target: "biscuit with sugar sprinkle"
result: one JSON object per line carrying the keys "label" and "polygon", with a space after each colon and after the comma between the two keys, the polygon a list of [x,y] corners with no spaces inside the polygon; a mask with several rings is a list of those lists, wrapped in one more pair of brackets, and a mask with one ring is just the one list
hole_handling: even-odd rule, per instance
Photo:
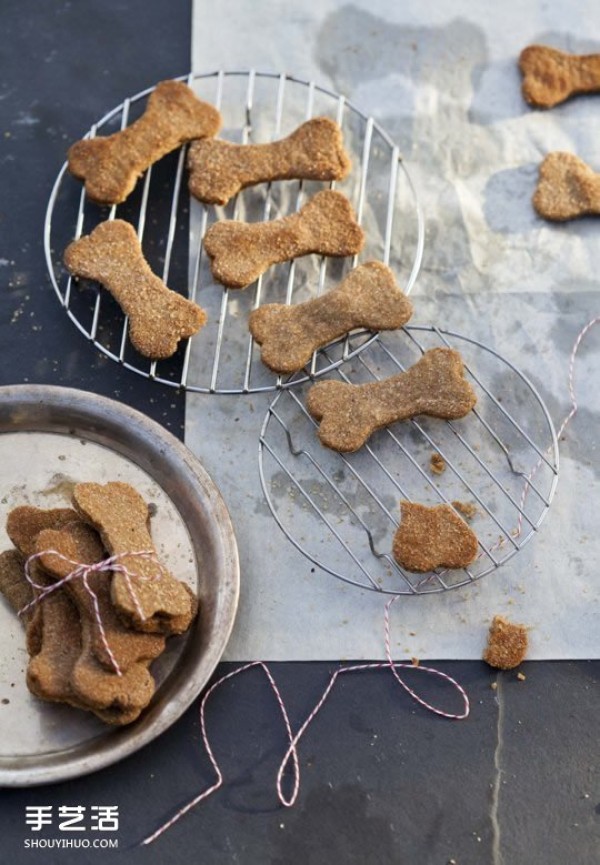
{"label": "biscuit with sugar sprinkle", "polygon": [[444,419],[456,419],[465,416],[476,404],[476,395],[464,376],[463,362],[459,352],[450,348],[435,348],[427,351],[420,360],[406,371],[382,380],[359,385],[334,380],[319,382],[311,387],[307,396],[307,409],[314,419],[319,422],[318,436],[323,445],[339,452],[353,452],[363,446],[374,432],[391,424],[421,414]]}
{"label": "biscuit with sugar sprinkle", "polygon": [[406,501],[401,501],[401,521],[393,541],[393,555],[398,564],[407,571],[416,572],[429,572],[439,567],[456,569],[466,567],[473,562],[477,555],[478,549],[477,537],[472,530],[450,505],[442,504],[430,507],[422,504]]}
{"label": "biscuit with sugar sprinkle", "polygon": [[214,107],[198,99],[187,85],[179,81],[170,80],[159,83],[149,97],[144,114],[128,127],[107,137],[86,138],[74,143],[68,151],[68,167],[71,174],[84,182],[87,196],[100,205],[115,205],[124,201],[133,190],[140,175],[158,159],[189,141],[215,135],[222,124],[220,114]]}

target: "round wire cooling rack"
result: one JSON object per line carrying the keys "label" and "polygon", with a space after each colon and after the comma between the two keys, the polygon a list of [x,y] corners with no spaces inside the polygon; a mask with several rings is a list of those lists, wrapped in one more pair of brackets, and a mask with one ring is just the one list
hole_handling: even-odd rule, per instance
{"label": "round wire cooling rack", "polygon": [[[552,420],[536,389],[513,364],[477,340],[430,326],[409,326],[393,336],[387,334],[334,374],[343,381],[357,383],[379,380],[407,369],[428,349],[443,346],[459,349],[465,364],[465,373],[478,397],[474,410],[457,422],[418,417],[376,432],[362,449],[354,454],[335,453],[321,445],[316,434],[317,425],[304,406],[308,383],[279,392],[264,419],[259,442],[259,468],[262,487],[272,514],[289,540],[315,565],[350,584],[389,594],[426,594],[464,586],[490,573],[522,549],[537,531],[551,504],[558,478],[558,446]],[[450,502],[461,514],[473,513],[471,525],[479,540],[479,556],[469,568],[417,574],[404,571],[391,555],[393,536],[399,524],[399,499],[431,505]],[[323,366],[330,363],[324,350]]]}
{"label": "round wire cooling rack", "polygon": [[[181,76],[201,98],[215,105],[223,113],[223,138],[240,143],[276,141],[313,116],[329,115],[340,124],[353,166],[348,179],[328,185],[347,194],[368,239],[360,256],[341,260],[311,256],[273,267],[245,291],[225,289],[213,281],[203,248],[204,233],[218,219],[271,220],[298,210],[323,184],[305,181],[264,184],[243,190],[225,207],[204,206],[188,196],[184,175],[186,147],[164,158],[150,168],[125,202],[117,207],[103,208],[87,200],[81,183],[69,174],[66,164],[61,168],[49,199],[44,230],[44,246],[50,278],[63,308],[80,331],[104,354],[134,372],[169,386],[200,392],[237,394],[272,391],[298,384],[337,367],[376,341],[378,334],[363,330],[336,344],[326,365],[314,358],[305,373],[286,381],[263,366],[246,322],[251,310],[266,302],[299,302],[317,296],[339,282],[357,262],[376,258],[391,266],[407,294],[415,284],[422,258],[424,234],[423,220],[413,183],[397,147],[381,127],[343,97],[318,85],[289,75],[258,72],[250,70]],[[198,302],[208,313],[208,323],[192,338],[181,343],[176,354],[167,361],[148,361],[134,350],[127,339],[128,321],[110,295],[94,283],[72,280],[61,261],[66,244],[92,230],[99,222],[117,217],[133,223],[150,266],[170,287]],[[107,135],[126,127],[142,114],[152,87],[126,100],[94,124],[86,136]]]}

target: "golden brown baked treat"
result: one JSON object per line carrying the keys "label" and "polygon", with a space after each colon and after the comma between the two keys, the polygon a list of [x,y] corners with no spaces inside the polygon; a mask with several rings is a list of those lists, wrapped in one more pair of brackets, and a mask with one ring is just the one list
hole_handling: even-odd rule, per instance
{"label": "golden brown baked treat", "polygon": [[272,370],[282,373],[290,373],[301,369],[310,359],[315,350],[359,327],[375,330],[392,330],[400,327],[408,321],[412,313],[412,304],[397,285],[391,270],[380,262],[372,261],[357,267],[333,290],[322,296],[294,306],[279,304],[266,304],[252,311],[248,326],[254,338],[261,346],[261,359]]}
{"label": "golden brown baked treat", "polygon": [[519,60],[519,66],[523,76],[522,89],[523,96],[528,103],[538,108],[550,108],[577,94],[592,93],[600,90],[600,54],[584,55],[574,55],[550,47],[539,45],[530,45],[522,51]]}
{"label": "golden brown baked treat", "polygon": [[[119,677],[109,673],[85,655],[77,610],[64,592],[56,591],[22,617],[27,627],[27,642],[30,655],[26,676],[28,688],[35,696],[46,701],[66,703],[76,708],[94,712],[104,722],[117,725],[129,723],[139,715],[142,707],[136,705],[136,692],[131,690],[134,683],[127,677]],[[33,599],[33,592],[16,558],[12,556],[13,568],[11,583],[18,594],[28,602]],[[32,577],[38,585],[50,585],[51,581],[34,561],[31,565]],[[76,680],[81,677],[93,700],[93,706],[86,697],[77,693]],[[4,574],[9,560],[4,558]],[[0,590],[4,594],[5,582],[1,583]]]}
{"label": "golden brown baked treat", "polygon": [[439,567],[450,568],[464,568],[475,560],[478,550],[478,542],[474,533],[450,505],[445,504],[429,507],[424,505],[402,500],[401,505],[401,521],[393,542],[393,556],[401,567],[411,572],[427,572]]}
{"label": "golden brown baked treat", "polygon": [[274,142],[262,144],[241,145],[218,139],[208,139],[192,142],[188,153],[189,185],[190,193],[204,203],[223,205],[241,189],[262,182],[289,179],[300,179],[328,181],[343,179],[350,171],[351,163],[348,155],[344,149],[341,130],[337,123],[326,117],[318,117],[305,122],[286,138]]}
{"label": "golden brown baked treat", "polygon": [[[108,554],[121,556],[120,563],[134,574],[130,579],[135,598],[131,592],[124,574],[118,573],[113,574],[111,589],[112,601],[120,616],[127,625],[146,632],[167,634],[178,634],[186,631],[197,612],[196,600],[187,586],[172,576],[164,566],[159,566],[156,550],[148,529],[149,521],[148,505],[135,489],[128,484],[120,482],[111,482],[106,484],[88,483],[76,484],[73,491],[73,504],[83,520],[91,524],[99,533]],[[152,552],[153,559],[129,554],[144,551]]]}
{"label": "golden brown baked treat", "polygon": [[[98,622],[93,599],[81,580],[72,580],[64,587],[76,606],[81,619],[85,619],[89,628],[89,642],[92,654],[109,671],[114,672],[113,657],[120,670],[125,672],[140,661],[149,661],[161,654],[165,647],[165,639],[163,635],[144,633],[126,627],[117,614],[111,600],[110,588],[112,576],[108,573],[92,573],[87,576],[87,584],[96,596],[102,629],[112,656],[108,653]],[[36,553],[44,553],[39,560],[46,573],[54,580],[64,579],[74,568],[71,562],[90,563],[100,562],[107,557],[96,531],[86,524],[79,521],[70,523],[61,530],[43,530],[38,536],[36,542]]]}
{"label": "golden brown baked treat", "polygon": [[318,435],[322,444],[340,452],[355,452],[366,442],[373,432],[395,422],[421,414],[447,419],[461,418],[475,406],[476,397],[471,387],[464,377],[462,357],[455,349],[435,348],[426,352],[420,360],[406,371],[381,381],[358,385],[335,381],[318,382],[308,391],[307,409],[320,424]]}
{"label": "golden brown baked treat", "polygon": [[32,600],[32,591],[30,586],[24,578],[25,557],[16,550],[10,549],[0,553],[0,591],[16,614]]}
{"label": "golden brown baked treat", "polygon": [[[117,725],[127,724],[136,719],[152,697],[155,685],[145,663],[133,665],[121,676],[107,670],[97,661],[92,651],[93,630],[89,620],[81,618],[67,590],[59,589],[25,612],[22,618],[26,628],[29,659],[26,676],[28,688],[35,696],[46,701],[66,703],[76,708],[92,711],[104,722]],[[24,506],[12,510],[9,516],[11,536],[22,544],[28,557],[35,552],[38,536],[30,533],[42,525],[61,525],[64,520],[77,518],[74,511],[66,508],[45,510]],[[17,613],[33,600],[34,594],[24,572],[25,557],[15,550],[6,552],[0,559],[0,589]],[[31,577],[37,585],[48,587],[54,582],[36,559],[28,563]],[[86,562],[79,548],[77,561]],[[67,574],[73,567],[67,566]]]}
{"label": "golden brown baked treat", "polygon": [[528,636],[526,626],[510,622],[502,616],[496,615],[493,619],[490,627],[487,646],[483,654],[483,660],[493,667],[500,669],[512,669],[518,666],[525,658],[528,646]]}
{"label": "golden brown baked treat", "polygon": [[338,191],[326,190],[316,194],[296,213],[278,220],[267,222],[251,223],[229,220],[214,223],[207,231],[204,240],[204,248],[209,258],[213,277],[219,282],[231,288],[243,288],[252,283],[272,265],[312,253],[339,257],[357,254],[362,249],[365,239],[363,231],[356,222],[354,213],[348,199]]}
{"label": "golden brown baked treat", "polygon": [[438,453],[436,452],[431,455],[430,460],[430,469],[432,473],[438,475],[443,473],[446,469],[446,463],[443,457]]}
{"label": "golden brown baked treat", "polygon": [[[23,568],[27,558],[35,553],[35,541],[39,532],[48,528],[61,528],[78,517],[73,508],[63,508],[43,509],[26,505],[13,508],[8,514],[6,528],[9,538],[23,558]],[[41,650],[43,629],[43,611],[41,604],[32,608],[25,617],[28,649],[30,655],[38,654]],[[29,570],[37,583],[45,585],[48,581],[37,562],[32,562]],[[30,595],[30,601],[33,597],[33,590],[22,572],[22,590]],[[70,614],[71,607],[67,604],[63,605],[53,601],[53,605],[59,611],[59,615],[66,611],[66,615]],[[56,674],[55,690],[60,694],[65,690],[61,682],[61,674],[59,669]],[[79,627],[77,623],[76,630],[79,635]]]}
{"label": "golden brown baked treat", "polygon": [[27,505],[14,507],[8,514],[6,527],[7,533],[11,541],[25,559],[36,552],[36,540],[38,533],[46,529],[60,529],[78,518],[75,510],[71,508],[62,508],[44,509]]}
{"label": "golden brown baked treat", "polygon": [[477,507],[473,503],[469,502],[465,502],[454,500],[451,505],[462,515],[469,520],[473,519],[477,512]]}
{"label": "golden brown baked treat", "polygon": [[129,337],[134,347],[144,356],[153,359],[164,359],[173,355],[180,340],[196,333],[206,323],[206,314],[198,305],[169,289],[161,279],[153,273],[144,256],[135,231],[129,223],[117,219],[100,223],[90,234],[71,243],[64,252],[65,265],[73,276],[96,280],[110,292],[129,319]]}
{"label": "golden brown baked treat", "polygon": [[540,167],[538,184],[533,197],[533,206],[540,216],[550,221],[564,221],[586,215],[600,215],[600,176],[591,169],[585,162],[574,155],[566,152],[552,152],[545,157]]}
{"label": "golden brown baked treat", "polygon": [[176,81],[164,81],[159,83],[149,97],[144,114],[128,127],[107,137],[80,140],[74,143],[68,151],[68,167],[71,174],[84,181],[88,197],[99,204],[112,205],[122,203],[134,188],[140,175],[152,164],[165,155],[190,140],[215,135],[221,124],[220,114],[214,107],[198,99],[186,84]]}

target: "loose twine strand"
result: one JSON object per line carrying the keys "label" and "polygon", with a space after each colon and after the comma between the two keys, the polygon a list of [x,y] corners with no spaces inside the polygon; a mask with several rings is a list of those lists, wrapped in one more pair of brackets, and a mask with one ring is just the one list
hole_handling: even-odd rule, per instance
{"label": "loose twine strand", "polygon": [[[223,784],[223,775],[208,738],[206,727],[206,706],[212,695],[223,683],[252,668],[259,667],[264,673],[279,706],[286,730],[288,747],[280,764],[276,778],[276,789],[280,803],[285,807],[292,807],[296,802],[300,787],[300,770],[297,747],[301,739],[325,703],[340,674],[370,670],[389,669],[403,689],[417,702],[429,711],[448,719],[461,720],[468,717],[470,709],[468,694],[457,681],[442,671],[423,666],[417,666],[411,663],[395,662],[391,655],[390,622],[390,607],[398,600],[398,596],[394,596],[386,602],[384,610],[384,636],[386,661],[352,665],[338,668],[332,675],[320,698],[296,733],[292,734],[289,718],[281,693],[267,665],[262,661],[250,662],[218,679],[206,692],[200,704],[200,723],[203,746],[216,777],[215,783],[201,793],[176,812],[170,819],[142,841],[142,845],[150,845],[194,807],[218,790]],[[436,676],[450,683],[460,694],[464,708],[458,713],[447,712],[425,701],[398,674],[399,669],[408,669]],[[291,794],[287,797],[283,790],[283,779],[290,762],[293,781]]]}
{"label": "loose twine strand", "polygon": [[[560,440],[567,427],[576,414],[579,408],[575,392],[574,383],[575,360],[582,341],[591,329],[600,322],[600,315],[590,320],[582,329],[577,336],[572,349],[569,360],[568,373],[568,387],[571,404],[570,410],[564,418],[556,434],[557,441],[561,441]],[[523,521],[523,509],[530,487],[530,482],[539,469],[544,459],[540,456],[535,466],[527,476],[521,497],[520,506],[515,537],[519,537],[522,531]],[[550,448],[545,453],[549,453]]]}
{"label": "loose twine strand", "polygon": [[[35,593],[34,598],[17,612],[20,618],[55,592],[62,589],[74,580],[80,580],[92,601],[95,622],[104,648],[110,660],[116,675],[123,676],[122,671],[108,641],[99,606],[97,594],[89,584],[89,576],[98,573],[112,574],[119,573],[124,576],[127,589],[140,620],[144,621],[145,617],[132,584],[132,579],[143,580],[156,580],[164,574],[164,569],[153,550],[145,550],[116,554],[96,563],[88,564],[78,562],[53,549],[49,549],[30,555],[25,563],[24,570],[25,576]],[[67,575],[49,585],[43,585],[36,582],[31,575],[31,566],[36,560],[49,555],[56,556],[74,568]],[[152,561],[157,566],[156,574],[144,575],[138,574],[123,564],[123,559],[136,557]]]}

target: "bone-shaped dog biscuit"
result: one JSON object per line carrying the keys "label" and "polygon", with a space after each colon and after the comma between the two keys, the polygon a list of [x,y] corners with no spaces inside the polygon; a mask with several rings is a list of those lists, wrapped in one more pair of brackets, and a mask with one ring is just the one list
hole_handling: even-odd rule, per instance
{"label": "bone-shaped dog biscuit", "polygon": [[11,549],[0,553],[0,592],[6,599],[16,614],[32,600],[32,590],[24,576],[25,559],[17,550]]}
{"label": "bone-shaped dog biscuit", "polygon": [[[73,489],[73,502],[81,517],[97,529],[107,551],[112,555],[120,555],[120,564],[132,572],[129,585],[125,575],[117,572],[112,576],[111,597],[114,605],[126,623],[140,630],[153,633],[174,634],[183,633],[189,626],[197,611],[196,599],[186,585],[173,577],[164,566],[159,566],[156,550],[148,529],[149,516],[148,505],[135,489],[128,484],[120,482],[111,482],[104,485],[93,483],[79,483]],[[144,551],[152,552],[152,559],[129,554]]]}
{"label": "bone-shaped dog biscuit", "polygon": [[401,521],[393,542],[393,556],[400,566],[411,572],[428,572],[438,567],[453,568],[465,568],[476,558],[478,550],[477,536],[449,504],[442,504],[431,507],[407,501],[401,501]]}
{"label": "bone-shaped dog biscuit", "polygon": [[[97,703],[97,687],[106,690],[106,680],[111,682],[110,700],[104,697],[105,708],[96,708],[74,691],[73,674],[82,661],[82,637],[77,610],[66,595],[58,591],[23,616],[27,629],[29,651],[31,656],[27,670],[27,686],[34,695],[46,701],[66,703],[76,708],[93,711],[103,722],[120,725],[129,723],[138,717],[143,706],[132,706],[131,691],[133,683],[130,676],[118,678],[97,665],[93,667],[95,675],[90,687]],[[33,590],[25,578],[24,567],[25,559],[15,550],[8,550],[0,555],[0,590],[17,613],[33,599]],[[31,566],[33,579],[40,585],[50,585],[51,581],[34,561]],[[41,617],[35,614],[41,610]]]}
{"label": "bone-shaped dog biscuit", "polygon": [[112,205],[122,203],[134,188],[139,177],[149,166],[168,153],[188,141],[215,135],[221,124],[220,114],[214,107],[198,99],[186,84],[176,81],[162,81],[150,95],[144,114],[128,127],[107,137],[80,140],[72,145],[68,152],[68,167],[71,174],[85,182],[86,193],[91,200],[103,205]]}
{"label": "bone-shaped dog biscuit", "polygon": [[550,221],[563,221],[586,215],[600,215],[600,175],[596,173],[584,162],[574,155],[566,152],[552,152],[546,156],[540,167],[538,183],[533,198],[533,206],[540,216]]}
{"label": "bone-shaped dog biscuit", "polygon": [[366,442],[373,432],[394,422],[422,414],[445,419],[461,418],[475,406],[476,397],[471,387],[464,377],[462,357],[455,349],[435,348],[426,352],[420,360],[406,371],[381,381],[358,385],[335,381],[319,382],[308,391],[307,408],[315,420],[321,421],[318,433],[321,444],[341,452],[354,452]]}
{"label": "bone-shaped dog biscuit", "polygon": [[[152,697],[155,686],[145,662],[133,664],[121,677],[107,670],[98,662],[92,650],[93,631],[87,618],[81,618],[67,590],[58,589],[24,614],[30,658],[27,670],[27,683],[31,692],[41,699],[67,703],[77,708],[93,711],[105,723],[123,725],[135,720]],[[12,556],[14,568],[8,577],[3,570],[11,563],[4,559],[0,568],[0,589],[15,606],[17,594],[28,603],[33,599],[33,591],[25,576],[24,567],[25,558],[33,555],[37,547],[38,531],[64,528],[77,518],[77,513],[68,507],[46,510],[25,506],[11,510],[7,522],[7,531],[20,552]],[[32,579],[40,586],[51,586],[53,581],[36,558],[28,564]],[[84,550],[79,548],[79,560],[85,562]],[[12,589],[5,593],[4,587],[12,583]],[[18,573],[19,559],[22,566]]]}
{"label": "bone-shaped dog biscuit", "polygon": [[[94,646],[98,640],[97,625],[90,616],[84,614],[80,617],[81,639],[81,651],[70,675],[70,687],[77,700],[93,711],[112,712],[121,719],[125,717],[128,723],[147,706],[155,691],[154,680],[148,669],[149,658],[142,662],[133,662],[126,656],[126,666],[118,676],[113,669],[107,670],[98,660]],[[80,524],[80,528],[69,525],[60,532],[41,532],[36,541],[36,549],[40,551],[49,549],[46,544],[55,540],[66,550],[73,553],[74,560],[86,564],[92,564],[104,557],[103,548],[87,527]],[[39,560],[44,571],[47,563],[51,568],[51,579],[66,576],[71,566],[54,555],[46,553]],[[59,535],[64,537],[68,533],[72,542],[67,546]]]}
{"label": "bone-shaped dog biscuit", "polygon": [[375,330],[389,330],[398,328],[407,322],[412,313],[412,304],[397,285],[391,270],[380,262],[373,261],[357,267],[333,290],[322,296],[294,306],[279,304],[267,304],[252,311],[249,321],[250,332],[261,347],[261,358],[268,367],[279,373],[290,373],[301,369],[310,359],[315,350],[359,327]]}
{"label": "bone-shaped dog biscuit", "polygon": [[36,553],[36,542],[37,536],[42,530],[54,529],[58,530],[78,519],[76,511],[72,508],[62,508],[44,509],[26,505],[13,508],[7,516],[6,530],[11,541],[20,553],[26,558]]}
{"label": "bone-shaped dog biscuit", "polygon": [[71,243],[64,252],[64,261],[72,275],[98,281],[111,293],[129,319],[129,337],[135,348],[143,355],[152,359],[169,358],[176,350],[180,339],[190,337],[202,327],[206,320],[205,312],[194,303],[168,288],[162,280],[152,272],[145,258],[133,227],[122,219],[100,223],[90,234]]}
{"label": "bone-shaped dog biscuit", "polygon": [[324,116],[307,121],[286,138],[268,144],[240,145],[222,140],[208,139],[193,142],[188,153],[189,181],[190,192],[202,202],[223,205],[241,189],[262,182],[287,179],[304,179],[326,181],[342,179],[350,172],[351,162],[343,146],[341,130],[337,123]]}
{"label": "bone-shaped dog biscuit", "polygon": [[[76,512],[71,508],[65,508],[43,509],[26,505],[14,508],[8,514],[6,526],[7,534],[19,553],[23,556],[23,562],[35,553],[35,543],[38,533],[45,529],[60,529],[77,518]],[[27,633],[28,649],[31,654],[35,654],[39,651],[42,631],[42,620],[43,616],[42,605],[36,605],[27,617]],[[38,563],[34,561],[30,567],[41,578],[41,570]],[[69,603],[66,607],[68,611],[73,606]],[[25,579],[25,586],[32,590],[28,583]],[[57,602],[57,607],[62,607]]]}
{"label": "bone-shaped dog biscuit", "polygon": [[[113,657],[121,671],[127,670],[137,662],[156,658],[165,649],[165,639],[162,635],[139,632],[126,627],[118,616],[113,606],[110,595],[111,575],[106,573],[93,573],[86,576],[87,584],[96,596],[102,631],[98,622],[93,598],[80,579],[70,581],[65,587],[76,604],[80,617],[87,620],[90,631],[90,645],[95,658],[107,669],[114,670]],[[78,521],[69,524],[62,530],[43,530],[36,539],[36,552],[41,555],[39,561],[46,572],[55,580],[62,580],[75,569],[72,562],[97,563],[106,557],[97,533],[88,525]],[[107,650],[104,640],[108,644],[112,657]]]}
{"label": "bone-shaped dog biscuit", "polygon": [[[153,696],[155,684],[145,662],[134,664],[120,676],[108,671],[98,662],[92,650],[91,629],[87,620],[80,618],[74,605],[66,593],[58,589],[37,606],[41,611],[41,637],[39,651],[32,653],[27,670],[27,683],[30,690],[41,699],[68,703],[76,707],[92,711],[108,723],[119,724],[129,723],[137,717]],[[52,580],[44,575],[40,566],[36,573],[36,583],[51,585]]]}
{"label": "bone-shaped dog biscuit", "polygon": [[600,91],[600,54],[584,55],[572,55],[547,46],[533,45],[525,48],[519,57],[519,66],[523,75],[522,92],[526,101],[535,107],[550,108],[561,103],[574,95]]}
{"label": "bone-shaped dog biscuit", "polygon": [[312,253],[341,257],[358,253],[364,244],[364,233],[356,221],[348,198],[332,189],[316,193],[297,213],[272,222],[249,223],[227,220],[213,224],[205,234],[204,247],[210,259],[211,271],[216,280],[230,288],[242,288],[253,282],[272,265]]}

